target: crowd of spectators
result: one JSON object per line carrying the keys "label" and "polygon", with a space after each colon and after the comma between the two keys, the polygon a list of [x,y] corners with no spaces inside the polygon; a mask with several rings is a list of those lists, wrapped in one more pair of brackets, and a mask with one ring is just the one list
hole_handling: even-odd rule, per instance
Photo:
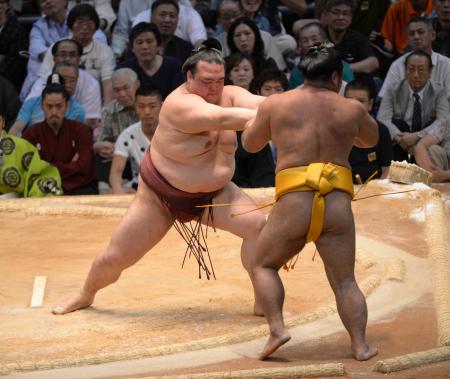
{"label": "crowd of spectators", "polygon": [[[220,42],[226,62],[224,83],[243,87],[253,93],[267,96],[301,87],[305,83],[299,67],[301,59],[315,43],[332,42],[340,55],[344,65],[341,95],[361,102],[378,121],[380,134],[379,144],[371,149],[354,148],[349,158],[356,184],[372,178],[386,178],[391,160],[403,160],[420,165],[433,173],[434,182],[450,181],[450,0],[27,0],[0,0],[0,115],[4,132],[0,138],[0,152],[6,138],[22,137],[34,145],[41,157],[60,173],[55,183],[61,183],[62,190],[47,193],[81,194],[130,192],[136,188],[139,161],[151,141],[161,105],[167,95],[185,81],[181,68],[186,58],[208,38],[215,38]],[[258,154],[247,153],[242,147],[237,132],[236,170],[233,181],[241,187],[273,186],[276,163],[276,147],[269,144]],[[10,182],[5,188],[4,175],[0,179],[0,187],[15,192]],[[16,191],[25,196],[29,191],[18,185]],[[4,162],[0,160],[0,171],[5,171]],[[41,197],[46,191],[34,191]]]}

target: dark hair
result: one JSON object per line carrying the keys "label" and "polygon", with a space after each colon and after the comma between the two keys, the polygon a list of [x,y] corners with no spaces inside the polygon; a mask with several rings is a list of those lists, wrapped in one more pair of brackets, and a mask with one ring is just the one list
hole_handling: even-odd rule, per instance
{"label": "dark hair", "polygon": [[233,68],[240,64],[243,60],[248,60],[250,63],[252,67],[253,71],[253,75],[255,76],[255,70],[253,58],[249,56],[238,51],[238,52],[232,54],[225,59],[225,72],[226,84],[232,84],[229,77],[231,72]]}
{"label": "dark hair", "polygon": [[43,102],[46,96],[52,94],[61,94],[64,98],[66,102],[70,100],[70,96],[66,89],[64,85],[64,79],[60,74],[56,73],[51,73],[47,79],[47,83],[45,87],[42,92],[41,98],[41,102]]}
{"label": "dark hair", "polygon": [[434,31],[433,25],[431,19],[428,18],[423,16],[414,16],[408,21],[407,26],[408,28],[410,24],[415,23],[422,23],[426,25],[429,29],[433,29]]}
{"label": "dark hair", "polygon": [[153,33],[157,41],[158,46],[160,45],[162,40],[160,31],[159,30],[157,26],[153,23],[144,22],[140,22],[131,29],[129,36],[130,46],[133,46],[134,40],[141,34],[147,32]]}
{"label": "dark hair", "polygon": [[175,0],[155,0],[151,6],[151,9],[152,15],[156,8],[157,8],[161,5],[167,4],[169,5],[173,5],[176,9],[178,14],[179,12],[179,5],[177,1]]}
{"label": "dark hair", "polygon": [[145,85],[141,85],[136,91],[135,93],[135,97],[142,96],[157,96],[162,102],[162,93],[160,89],[158,87],[154,86]]}
{"label": "dark hair", "polygon": [[225,65],[225,62],[222,53],[222,49],[221,45],[219,41],[213,38],[209,38],[202,42],[201,46],[193,50],[192,51],[191,55],[187,58],[182,67],[183,75],[190,71],[194,75],[196,71],[198,61],[204,61],[210,63],[215,63]]}
{"label": "dark hair", "polygon": [[432,69],[433,65],[431,57],[428,53],[420,49],[412,51],[410,54],[408,54],[404,61],[405,67],[406,67],[408,63],[412,56],[421,56],[426,58],[428,63],[429,69]]}
{"label": "dark hair", "polygon": [[342,76],[343,65],[338,51],[329,43],[324,43],[320,44],[317,44],[311,47],[301,61],[299,66],[304,77],[310,80],[319,80],[330,81],[333,72],[337,72]]}
{"label": "dark hair", "polygon": [[271,81],[275,81],[280,83],[283,88],[285,92],[288,88],[288,80],[286,76],[282,71],[278,70],[270,69],[266,69],[268,70],[263,70],[255,79],[255,87],[258,93],[259,92],[260,92],[262,87],[266,82]]}
{"label": "dark hair", "polygon": [[373,90],[371,86],[367,80],[360,79],[356,79],[346,84],[344,91],[344,95],[346,96],[349,90],[356,90],[365,91],[370,99],[374,98],[373,94]]}
{"label": "dark hair", "polygon": [[64,42],[67,42],[72,43],[77,47],[78,55],[80,58],[82,56],[83,52],[83,48],[81,44],[77,41],[73,39],[65,38],[67,39],[58,40],[53,46],[51,50],[52,55],[54,56],[56,55],[60,44]]}
{"label": "dark hair", "polygon": [[346,5],[350,7],[353,15],[355,8],[355,1],[353,0],[327,0],[325,4],[324,9],[326,11],[330,11],[331,9],[332,8],[341,5]]}
{"label": "dark hair", "polygon": [[231,53],[239,51],[234,42],[234,34],[235,30],[239,25],[244,24],[248,26],[253,32],[255,36],[255,42],[252,55],[255,59],[264,59],[264,44],[262,40],[260,31],[257,25],[254,21],[249,18],[244,16],[245,17],[240,17],[234,20],[232,24],[230,25],[227,36],[227,42]]}
{"label": "dark hair", "polygon": [[68,15],[67,19],[67,23],[68,27],[72,30],[75,22],[78,18],[84,17],[88,18],[94,22],[96,26],[96,29],[98,29],[100,24],[100,20],[97,12],[94,7],[89,4],[79,4],[72,8]]}
{"label": "dark hair", "polygon": [[316,27],[319,31],[320,35],[325,39],[328,40],[328,38],[327,33],[324,27],[320,22],[316,21],[313,21],[306,24],[299,29],[299,34],[300,36],[302,32],[310,28],[311,27]]}

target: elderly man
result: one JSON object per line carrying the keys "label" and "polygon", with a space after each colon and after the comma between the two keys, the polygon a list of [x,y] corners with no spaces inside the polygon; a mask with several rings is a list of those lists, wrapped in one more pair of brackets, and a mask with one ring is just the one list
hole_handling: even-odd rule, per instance
{"label": "elderly man", "polygon": [[[83,69],[78,69],[78,73],[74,96],[86,110],[86,117],[85,124],[93,128],[96,126],[97,120],[101,120],[101,97],[100,86],[97,80]],[[55,43],[51,50],[55,64],[62,62],[68,62],[79,68],[80,60],[82,53],[82,47],[78,42],[72,39],[64,39]],[[26,100],[35,97],[40,96],[46,84],[49,74],[38,79],[33,86]]]}
{"label": "elderly man", "polygon": [[125,129],[139,121],[139,117],[134,108],[135,100],[135,93],[140,84],[136,73],[132,70],[128,68],[123,68],[114,72],[112,78],[112,83],[114,100],[103,109],[101,127],[99,135],[96,137],[96,141],[93,146],[96,157],[96,173],[97,179],[101,182],[108,183],[115,144],[118,137]]}
{"label": "elderly man", "polygon": [[[122,132],[118,138],[115,146],[114,153],[109,180],[111,187],[111,192],[115,194],[135,192],[137,186],[139,171],[139,166],[144,156],[145,152],[150,144],[158,124],[160,110],[162,103],[162,97],[160,91],[154,88],[141,86],[136,92],[135,99],[135,107],[136,111],[139,115],[140,121],[130,126]],[[133,176],[129,186],[123,186],[122,176],[127,162],[131,164],[132,174]]]}
{"label": "elderly man", "polygon": [[[44,59],[45,55],[51,44],[61,39],[69,36],[69,28],[67,24],[67,0],[40,0],[40,5],[43,16],[34,23],[30,35],[29,53],[30,57],[28,63],[28,74],[23,85],[20,93],[20,97],[22,101],[29,96],[30,89],[34,84],[38,76],[41,63]],[[97,30],[95,37],[106,43],[106,36],[101,32]],[[31,97],[39,96],[40,94],[38,94]]]}
{"label": "elderly man", "polygon": [[[409,44],[413,50],[422,50],[431,56],[433,67],[431,75],[431,80],[435,83],[446,88],[448,97],[450,100],[450,58],[433,51],[432,44],[435,39],[435,32],[429,19],[422,17],[411,18],[407,27],[407,32],[409,39]],[[409,53],[407,53],[395,60],[392,64],[388,72],[378,96],[383,98],[389,88],[395,88],[405,77],[405,61]]]}
{"label": "elderly man", "polygon": [[[270,96],[260,105],[256,118],[247,124],[242,137],[243,147],[250,152],[260,151],[271,138],[278,149],[276,176],[276,203],[257,241],[255,256],[251,263],[256,295],[270,328],[270,337],[259,358],[265,359],[291,338],[285,327],[282,312],[284,297],[284,288],[278,273],[279,269],[301,250],[307,242],[314,242],[324,263],[328,279],[335,294],[338,312],[351,338],[352,352],[356,360],[366,360],[377,354],[377,350],[367,344],[365,334],[367,319],[367,305],[354,277],[355,253],[355,228],[351,205],[353,190],[352,176],[348,161],[350,151],[354,143],[362,147],[370,147],[378,141],[377,124],[360,103],[337,95],[342,79],[342,65],[338,51],[322,45],[311,50],[301,63],[301,69],[306,79],[305,86],[297,90]],[[307,107],[308,112],[295,111]]]}
{"label": "elderly man", "polygon": [[175,0],[157,0],[152,4],[151,11],[151,22],[157,26],[161,34],[161,41],[159,53],[162,55],[166,55],[174,58],[178,60],[182,63],[189,57],[194,46],[189,42],[175,35],[174,35],[177,25],[179,17],[179,3]]}
{"label": "elderly man", "polygon": [[[230,182],[234,171],[234,153],[236,149],[236,130],[242,130],[245,123],[256,115],[255,109],[263,98],[251,94],[240,87],[224,86],[224,61],[221,53],[210,45],[210,49],[204,47],[185,62],[183,69],[187,76],[187,81],[168,96],[161,109],[158,127],[141,165],[141,175],[136,196],[108,246],[95,260],[80,293],[53,309],[54,314],[62,314],[92,305],[96,292],[116,281],[123,270],[137,262],[160,241],[175,222],[182,231],[187,229],[182,223],[193,220],[207,224],[211,222],[218,228],[229,231],[243,239],[241,254],[244,267],[249,268],[257,236],[265,223],[265,216],[259,210],[236,217],[229,217],[234,213],[254,209],[254,206],[241,206],[253,202],[243,191]],[[212,268],[205,264],[201,256],[202,248],[196,243],[191,247],[207,277],[214,274]],[[216,207],[205,210],[202,206],[216,204],[242,204],[228,207]],[[200,242],[201,236],[184,236],[190,241]],[[255,303],[254,312],[261,315],[261,311]]]}
{"label": "elderly man", "polygon": [[449,105],[445,89],[430,80],[433,70],[431,57],[425,51],[417,50],[409,54],[405,60],[405,78],[396,87],[389,87],[381,103],[377,119],[388,127],[394,144],[394,159],[399,161],[406,160],[412,160],[414,145],[429,133],[440,127],[449,116]]}
{"label": "elderly man", "polygon": [[[313,21],[300,28],[298,35],[298,44],[300,51],[301,57],[306,55],[308,51],[313,45],[326,42],[328,39],[326,31],[320,22]],[[289,81],[289,89],[297,88],[304,83],[304,78],[297,64],[292,71]],[[343,61],[343,81],[348,82],[352,81],[354,77],[352,70],[347,62]]]}
{"label": "elderly man", "polygon": [[[112,100],[111,77],[114,70],[115,64],[114,54],[109,46],[92,37],[100,24],[100,20],[96,11],[90,4],[81,4],[74,7],[69,13],[67,19],[67,23],[72,33],[72,39],[80,43],[83,48],[83,53],[80,58],[80,64],[84,69],[98,80],[102,87],[103,104],[107,104]],[[54,64],[53,55],[47,52],[39,72],[41,77],[50,72]]]}
{"label": "elderly man", "polygon": [[373,51],[368,37],[354,30],[350,29],[354,10],[354,5],[352,0],[328,0],[325,5],[325,9],[323,15],[327,28],[329,40],[334,43],[341,56],[350,66],[354,73],[360,73],[371,74],[378,69],[379,63]]}

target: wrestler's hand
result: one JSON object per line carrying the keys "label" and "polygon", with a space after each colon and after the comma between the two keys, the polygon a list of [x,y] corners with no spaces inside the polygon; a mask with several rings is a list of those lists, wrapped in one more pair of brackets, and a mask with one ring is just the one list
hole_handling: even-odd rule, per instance
{"label": "wrestler's hand", "polygon": [[244,131],[249,128],[250,128],[253,123],[255,119],[255,117],[252,118],[245,123],[243,131],[244,129]]}

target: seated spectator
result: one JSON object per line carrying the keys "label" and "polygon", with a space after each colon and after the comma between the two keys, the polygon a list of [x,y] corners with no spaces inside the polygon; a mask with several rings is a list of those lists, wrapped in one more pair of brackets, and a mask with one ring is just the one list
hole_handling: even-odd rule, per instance
{"label": "seated spectator", "polygon": [[[97,79],[101,85],[104,104],[108,104],[112,99],[111,76],[115,66],[115,60],[113,52],[109,46],[93,38],[95,31],[99,28],[100,20],[94,8],[88,4],[81,4],[74,7],[69,13],[67,19],[67,24],[72,33],[72,39],[80,43],[83,48],[83,52],[80,58],[80,66]],[[48,51],[38,73],[43,76],[52,70],[54,62],[53,55]]]}
{"label": "seated spectator", "polygon": [[[121,133],[116,142],[109,180],[113,194],[117,194],[134,192],[137,187],[140,163],[144,156],[145,151],[150,144],[154,133],[158,124],[159,117],[159,113],[162,103],[161,93],[158,89],[142,86],[136,91],[135,98],[135,107],[136,111],[139,115],[140,121],[130,126]],[[124,187],[122,184],[122,177],[127,161],[131,163],[133,178],[131,182],[131,187]]]}
{"label": "seated spectator", "polygon": [[[407,27],[410,47],[414,50],[422,50],[431,56],[433,67],[431,79],[434,83],[439,85],[447,90],[447,95],[450,100],[450,58],[433,51],[432,44],[435,37],[435,33],[429,19],[422,17],[412,18]],[[378,96],[382,98],[389,88],[396,87],[405,77],[405,60],[409,53],[402,56],[393,62],[388,72]]]}
{"label": "seated spectator", "polygon": [[266,56],[264,46],[259,29],[253,21],[246,17],[240,17],[232,23],[229,29],[227,37],[227,43],[231,54],[238,52],[245,54],[252,57],[254,64],[254,72],[257,76],[262,70],[271,68],[274,69],[283,69],[286,67],[278,67],[275,59],[271,56]]}
{"label": "seated spectator", "polygon": [[158,55],[158,49],[162,42],[161,35],[156,25],[143,22],[134,26],[130,34],[130,45],[135,56],[119,64],[116,68],[129,68],[136,72],[141,85],[147,86],[158,87],[161,91],[164,98],[172,91],[184,82],[181,70],[181,65],[179,61],[171,57]]}
{"label": "seated spectator", "polygon": [[108,180],[116,141],[118,137],[125,129],[139,121],[139,117],[134,108],[135,102],[135,92],[139,87],[140,83],[135,72],[128,68],[122,68],[114,72],[112,79],[114,100],[103,109],[100,134],[97,137],[93,147],[96,154],[96,177],[101,182],[108,183]]}
{"label": "seated spectator", "polygon": [[[273,95],[273,94],[282,93],[288,90],[288,80],[286,76],[282,71],[276,70],[265,70],[256,78],[255,78],[253,87],[254,87],[256,94],[266,97]],[[274,163],[276,164],[277,158],[277,149],[270,140],[269,144]]]}
{"label": "seated spectator", "polygon": [[394,160],[400,161],[404,160],[413,161],[413,149],[417,142],[426,135],[440,127],[441,123],[449,117],[449,105],[445,89],[430,80],[433,66],[430,55],[423,51],[417,50],[407,56],[405,62],[406,70],[405,79],[396,87],[389,87],[382,100],[378,114],[377,119],[388,127],[394,144]]}
{"label": "seated spectator", "polygon": [[138,14],[149,8],[149,0],[121,0],[119,6],[116,23],[113,30],[112,37],[111,47],[117,59],[122,61],[122,58],[126,52],[129,42],[129,36],[133,22]]}
{"label": "seated spectator", "polygon": [[[353,180],[354,184],[359,184],[364,183],[370,178],[374,179],[378,178],[382,179],[387,178],[393,155],[392,143],[389,131],[381,122],[377,121],[379,134],[379,140],[376,146],[369,148],[362,148],[354,146],[350,152],[349,161],[352,171]],[[362,81],[355,80],[347,84],[344,94],[346,98],[354,99],[360,102],[366,108],[369,113],[372,111],[374,96],[371,95],[372,91],[369,85]]]}
{"label": "seated spectator", "polygon": [[28,95],[38,76],[40,66],[50,45],[60,39],[67,37],[69,34],[69,30],[65,20],[67,11],[66,4],[66,0],[41,0],[40,5],[43,16],[34,23],[29,36],[30,43],[29,46],[29,58],[27,68],[27,76],[20,92],[20,98],[23,102]]}
{"label": "seated spectator", "polygon": [[58,171],[56,167],[40,159],[39,153],[36,148],[26,140],[8,134],[4,129],[5,124],[4,115],[4,109],[0,109],[0,197],[6,196],[10,194],[14,194],[20,197],[41,197],[62,194],[61,179]]}
{"label": "seated spectator", "polygon": [[0,76],[0,109],[2,110],[5,123],[5,129],[9,131],[16,118],[21,105],[17,92],[13,85],[9,81],[4,78]]}
{"label": "seated spectator", "polygon": [[[223,30],[220,34],[213,34],[215,36],[222,46],[222,51],[224,56],[228,56],[232,53],[228,44],[228,31],[231,25],[237,18],[241,17],[241,12],[240,3],[234,0],[223,0],[219,7],[219,21],[220,19]],[[279,69],[284,70],[286,69],[286,63],[277,46],[273,37],[267,32],[259,30],[260,35],[263,42],[264,56],[273,58]]]}
{"label": "seated spectator", "polygon": [[240,3],[238,0],[222,0],[219,5],[217,11],[218,11],[217,18],[217,24],[212,34],[212,37],[217,38],[224,32],[227,32],[232,22],[243,15]]}
{"label": "seated spectator", "polygon": [[[269,187],[274,186],[275,181],[275,165],[270,145],[268,144],[260,151],[256,153],[248,153],[243,147],[241,141],[242,131],[237,131],[237,136],[238,146],[235,155],[235,171],[232,180],[238,187],[248,188]],[[225,73],[227,83],[242,87],[248,90],[254,78],[251,59],[238,51],[226,59]]]}
{"label": "seated spectator", "polygon": [[[307,54],[308,50],[313,46],[327,41],[327,33],[323,26],[318,22],[313,21],[313,22],[307,24],[300,28],[298,35],[298,44],[300,52],[300,58]],[[304,78],[299,68],[300,60],[292,71],[289,80],[289,89],[296,88],[304,84]],[[342,61],[343,67],[343,79],[346,83],[351,81],[355,78],[348,62]]]}
{"label": "seated spectator", "polygon": [[282,71],[276,70],[265,70],[254,80],[254,84],[255,92],[259,95],[266,97],[278,93],[282,93],[288,90],[288,81],[286,75]]}
{"label": "seated spectator", "polygon": [[111,5],[111,0],[68,0],[68,7],[69,11],[75,6],[81,3],[86,3],[94,7],[99,17],[100,22],[99,23],[99,28],[106,33],[110,31],[111,27],[116,19],[116,15]]}
{"label": "seated spectator", "polygon": [[69,95],[63,86],[59,84],[51,84],[42,91],[42,106],[45,116],[45,121],[34,125],[23,134],[23,138],[35,145],[40,153],[41,158],[55,165],[60,173],[65,194],[72,195],[98,194],[97,187],[93,180],[94,174],[94,157],[92,147],[92,133],[87,126],[72,120],[67,120],[64,116],[68,106]]}
{"label": "seated spectator", "polygon": [[440,54],[450,58],[450,2],[446,0],[433,0],[433,4],[435,12],[435,17],[432,18],[432,24],[436,33],[436,37],[433,43],[433,50]]}
{"label": "seated spectator", "polygon": [[0,75],[7,79],[16,89],[16,91],[20,91],[22,85],[26,75],[27,60],[26,56],[28,49],[28,35],[13,13],[10,9],[8,0],[0,0]]}
{"label": "seated spectator", "polygon": [[[77,99],[73,97],[77,81],[78,73],[77,67],[70,63],[64,62],[60,62],[54,68],[54,74],[48,77],[47,85],[54,83],[62,84],[70,96],[68,103],[68,107],[66,111],[65,117],[70,120],[74,120],[83,123],[85,120],[85,115],[86,113],[84,109]],[[10,133],[16,135],[20,135],[29,127],[37,123],[44,121],[45,117],[44,113],[41,107],[42,100],[41,95],[37,97],[28,99],[23,103],[16,120],[11,128]]]}
{"label": "seated spectator", "polygon": [[439,128],[431,132],[422,138],[420,140],[414,147],[414,156],[417,164],[421,167],[431,172],[432,172],[432,182],[450,182],[450,121],[446,120]]}
{"label": "seated spectator", "polygon": [[354,9],[352,0],[327,0],[325,5],[324,16],[327,27],[328,39],[333,43],[340,54],[342,59],[348,63],[355,74],[374,74],[379,67],[379,63],[373,51],[368,37],[356,31],[350,29]]}
{"label": "seated spectator", "polygon": [[432,12],[432,0],[399,0],[390,6],[385,16],[381,30],[381,35],[388,41],[385,45],[386,50],[393,52],[397,55],[405,54],[408,43],[407,26],[412,18],[419,16],[428,15]]}
{"label": "seated spectator", "polygon": [[[186,5],[179,1],[179,17],[177,27],[175,33],[176,36],[189,42],[196,47],[200,46],[203,41],[207,38],[206,28],[200,15],[197,11],[190,6]],[[142,22],[151,22],[151,9],[147,9],[137,15],[133,23],[133,27]]]}
{"label": "seated spectator", "polygon": [[240,52],[236,52],[230,56],[225,59],[225,83],[235,85],[243,88],[249,91],[254,78],[254,74],[253,63],[250,57]]}
{"label": "seated spectator", "polygon": [[295,50],[296,44],[295,40],[291,35],[287,34],[283,24],[281,14],[278,10],[275,3],[269,3],[270,9],[264,7],[264,0],[239,0],[243,11],[243,15],[255,22],[259,30],[270,33],[273,37],[276,45],[281,54],[286,54]]}
{"label": "seated spectator", "polygon": [[175,0],[157,0],[152,4],[151,11],[151,22],[157,26],[161,34],[162,40],[160,45],[159,54],[175,58],[182,63],[191,55],[194,46],[189,42],[174,35],[178,23],[179,15],[179,3]]}
{"label": "seated spectator", "polygon": [[[85,124],[94,129],[97,124],[97,120],[101,120],[101,93],[98,81],[91,75],[84,70],[78,68],[78,73],[74,96],[82,105],[86,112],[86,116]],[[82,52],[82,47],[77,41],[70,39],[61,40],[54,44],[51,50],[55,64],[66,62],[70,63],[78,67],[79,65]],[[31,98],[41,96],[43,90],[46,84],[49,74],[39,78],[33,86],[26,100]]]}

